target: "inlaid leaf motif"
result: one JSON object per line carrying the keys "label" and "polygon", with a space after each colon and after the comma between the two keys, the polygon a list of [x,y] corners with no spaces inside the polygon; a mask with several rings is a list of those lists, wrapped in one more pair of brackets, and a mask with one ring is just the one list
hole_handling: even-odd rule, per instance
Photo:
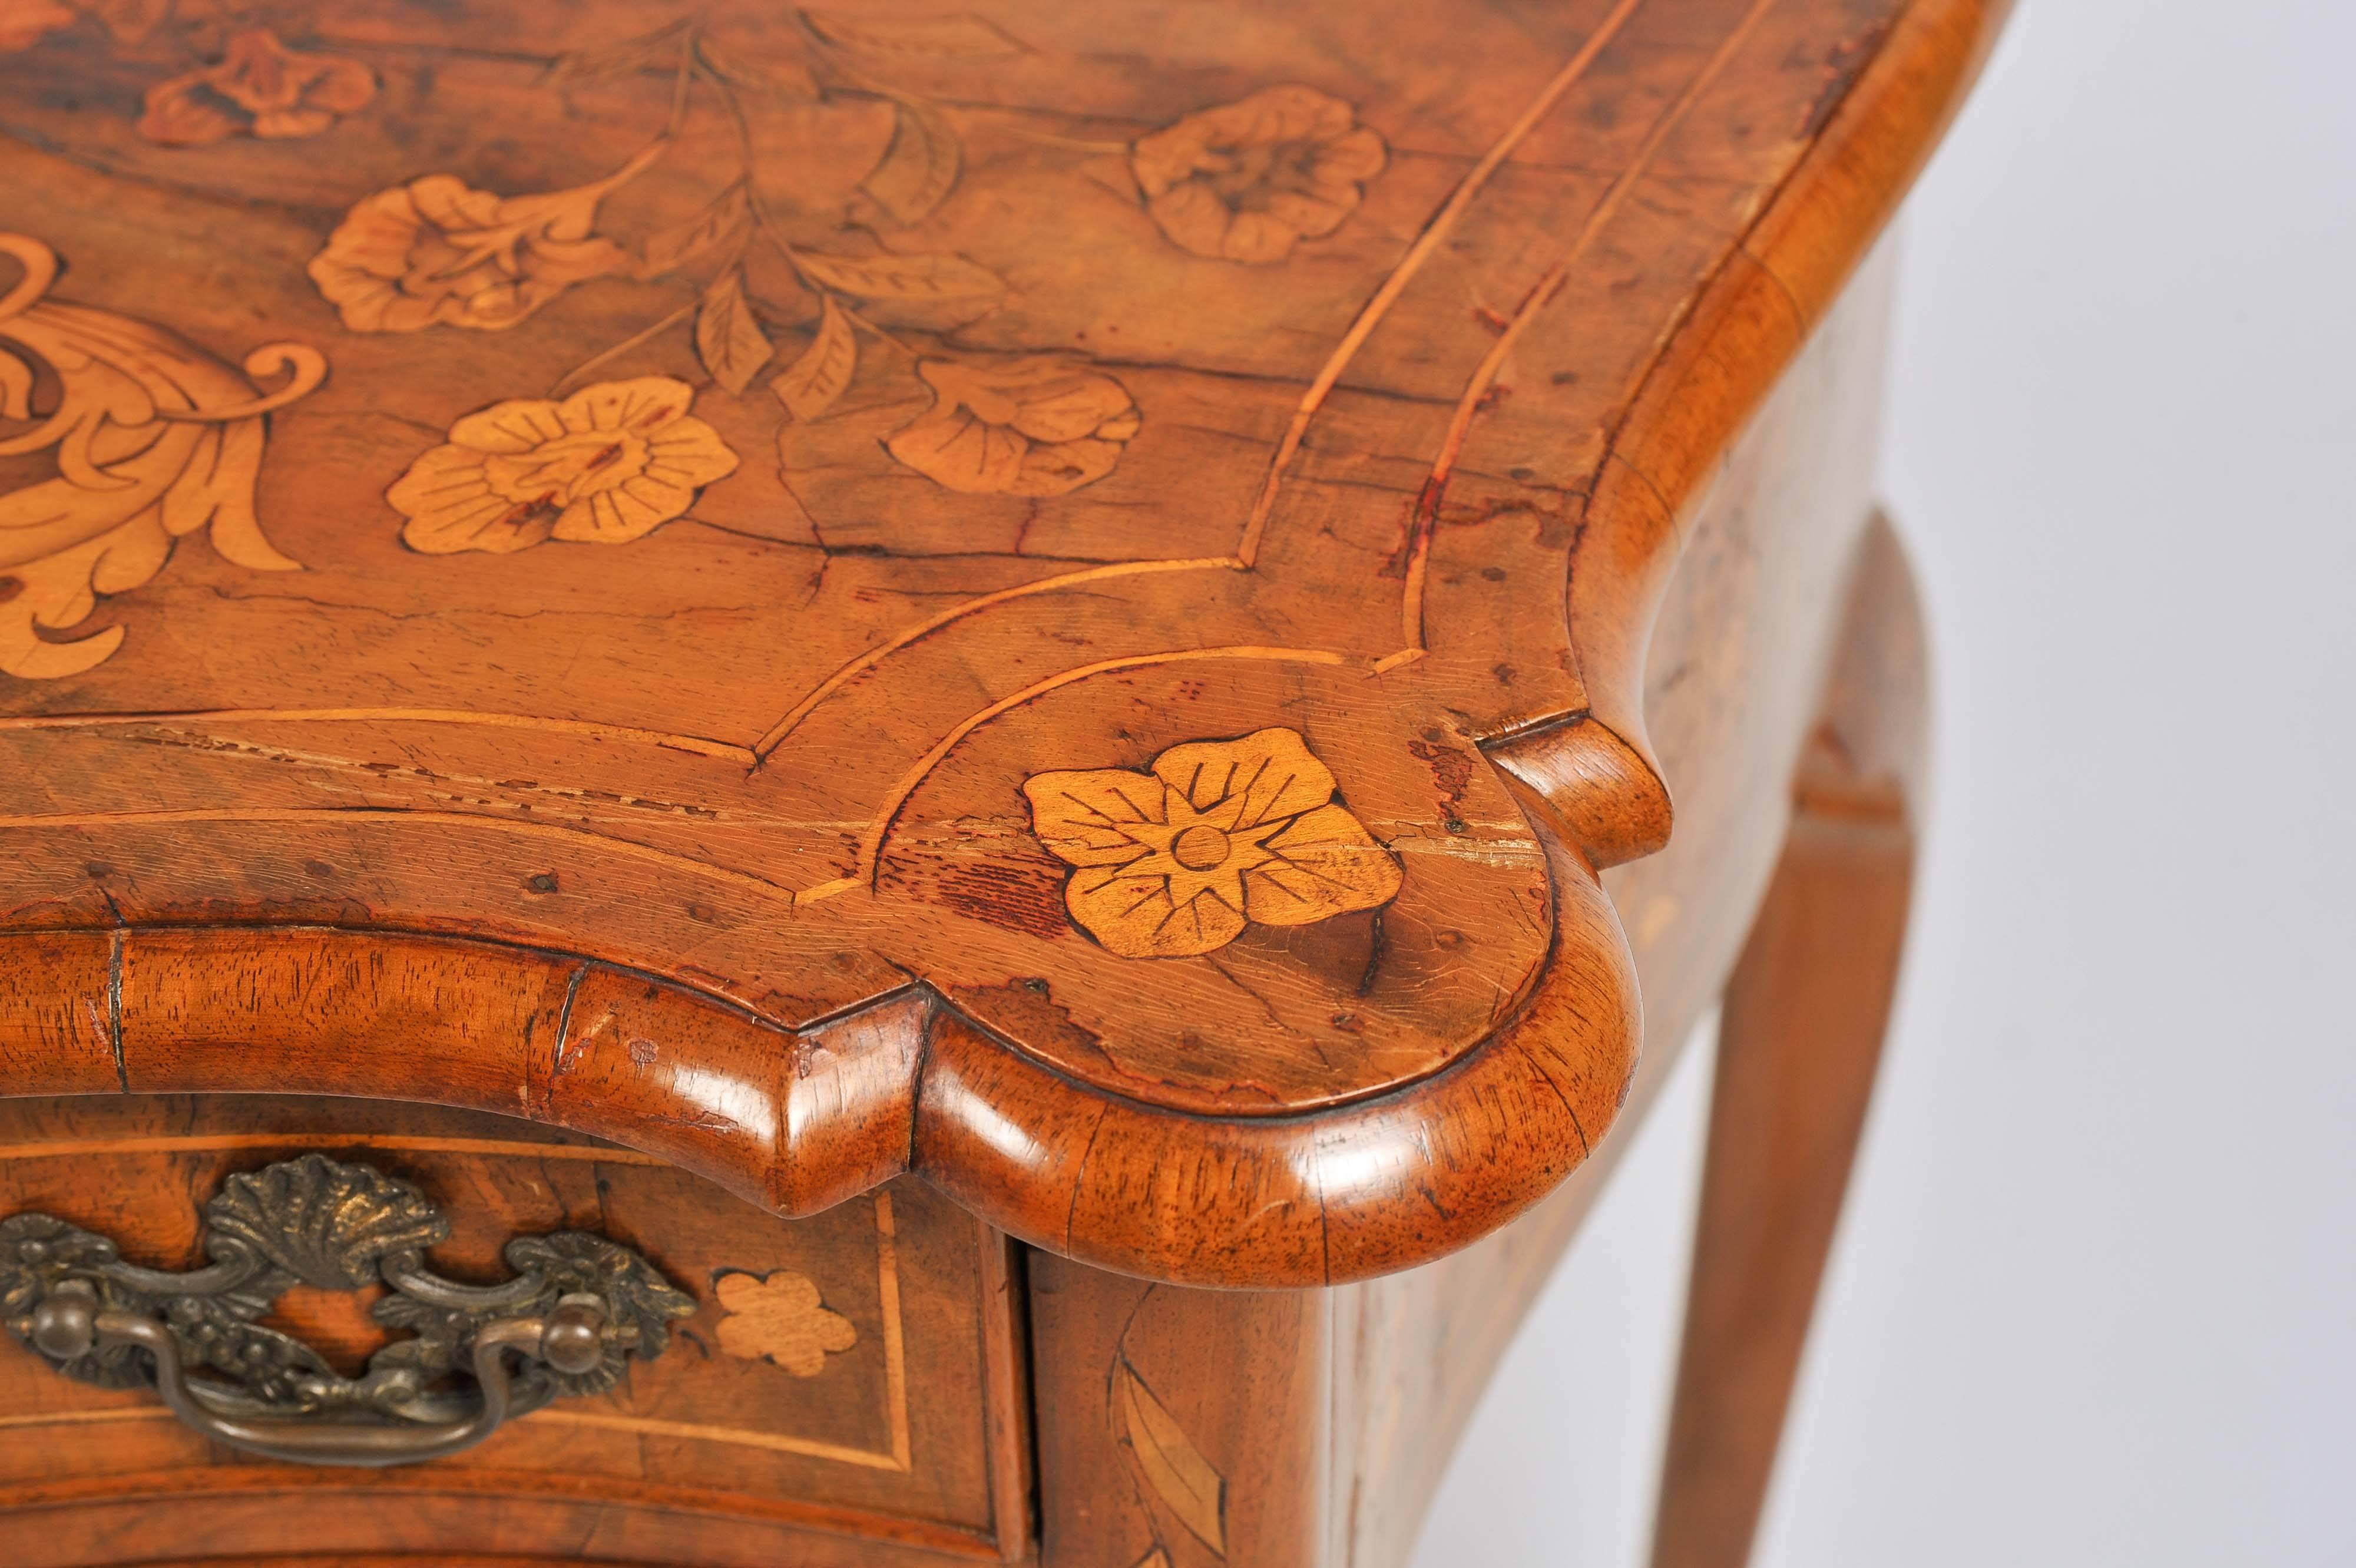
{"label": "inlaid leaf motif", "polygon": [[733,184],[687,221],[658,231],[645,241],[639,271],[642,276],[657,277],[743,234],[749,221],[749,197],[744,181]]}
{"label": "inlaid leaf motif", "polygon": [[698,54],[704,67],[731,84],[774,96],[813,101],[820,95],[819,86],[808,68],[794,60],[743,56],[706,37],[698,41]]}
{"label": "inlaid leaf motif", "polygon": [[851,381],[858,361],[855,334],[843,312],[831,295],[825,296],[819,328],[811,344],[797,360],[769,384],[795,420],[806,422],[819,418],[837,401]]}
{"label": "inlaid leaf motif", "polygon": [[806,252],[798,256],[798,265],[817,283],[851,295],[867,299],[915,301],[981,298],[1001,294],[1004,285],[995,274],[958,256],[948,254],[885,255],[851,258]]}
{"label": "inlaid leaf motif", "polygon": [[895,102],[895,132],[883,157],[862,183],[862,188],[892,218],[901,224],[915,223],[927,215],[946,199],[960,176],[962,153],[957,134],[937,111],[916,100],[905,99]]}
{"label": "inlaid leaf motif", "polygon": [[[144,41],[171,13],[171,0],[79,0],[80,8],[99,18],[118,44],[133,47]],[[28,8],[37,12],[51,9],[50,5],[37,4]]]}
{"label": "inlaid leaf motif", "polygon": [[718,275],[703,291],[695,324],[695,340],[699,358],[716,381],[732,392],[742,392],[764,363],[773,357],[774,349],[756,319],[744,295],[741,268],[731,268]]}
{"label": "inlaid leaf motif", "polygon": [[1133,1566],[1133,1568],[1172,1568],[1169,1557],[1163,1549],[1158,1546],[1151,1551]]}
{"label": "inlaid leaf motif", "polygon": [[1185,1528],[1224,1557],[1226,1481],[1192,1443],[1173,1416],[1124,1359],[1118,1369],[1119,1404],[1128,1443],[1150,1485]]}
{"label": "inlaid leaf motif", "polygon": [[715,1291],[724,1313],[716,1335],[724,1353],[743,1359],[766,1360],[798,1378],[812,1378],[823,1371],[827,1356],[851,1350],[857,1339],[856,1327],[847,1316],[823,1306],[817,1283],[798,1273],[782,1270],[758,1276],[745,1273],[724,1273],[717,1283]]}
{"label": "inlaid leaf motif", "polygon": [[1108,949],[1127,958],[1181,957],[1210,952],[1234,940],[1250,924],[1300,925],[1382,905],[1397,895],[1403,879],[1398,861],[1334,798],[1335,779],[1296,731],[1270,727],[1233,741],[1188,743],[1162,751],[1147,773],[1111,769],[1042,773],[1025,781],[1034,831],[1050,852],[1076,868],[1066,887],[1066,906],[1076,922]]}
{"label": "inlaid leaf motif", "polygon": [[543,80],[553,87],[612,77],[653,69],[675,69],[679,62],[682,37],[692,25],[692,17],[681,17],[642,34],[603,47],[569,52],[557,58]]}
{"label": "inlaid leaf motif", "polygon": [[1023,52],[1023,46],[994,25],[971,12],[924,16],[881,17],[840,11],[805,9],[801,14],[809,27],[828,42],[873,54],[950,58],[983,58]]}

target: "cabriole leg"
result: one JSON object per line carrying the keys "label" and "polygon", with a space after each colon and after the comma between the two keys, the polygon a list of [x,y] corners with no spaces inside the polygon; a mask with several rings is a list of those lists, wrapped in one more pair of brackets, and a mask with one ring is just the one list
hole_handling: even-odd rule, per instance
{"label": "cabriole leg", "polygon": [[1909,571],[1886,522],[1877,520],[1862,545],[1851,602],[1822,718],[1795,779],[1794,814],[1780,863],[1725,996],[1690,1294],[1655,1536],[1654,1568],[1734,1568],[1747,1561],[1881,1050],[1906,928],[1923,748],[1924,668],[1919,611]]}

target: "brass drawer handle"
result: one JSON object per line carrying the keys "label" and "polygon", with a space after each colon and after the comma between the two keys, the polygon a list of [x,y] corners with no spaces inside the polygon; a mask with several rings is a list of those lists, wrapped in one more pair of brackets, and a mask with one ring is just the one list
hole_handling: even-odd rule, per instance
{"label": "brass drawer handle", "polygon": [[[213,1440],[270,1457],[316,1465],[389,1466],[451,1455],[480,1443],[502,1423],[562,1396],[605,1393],[622,1380],[629,1355],[656,1358],[668,1345],[667,1321],[692,1314],[695,1305],[633,1250],[596,1235],[570,1231],[511,1240],[502,1251],[517,1278],[487,1288],[447,1280],[424,1266],[423,1251],[448,1239],[450,1223],[416,1187],[371,1168],[312,1154],[230,1178],[206,1207],[205,1267],[178,1274],[123,1262],[113,1241],[43,1213],[20,1213],[0,1222],[0,1316],[17,1337],[70,1378],[114,1388],[152,1385],[184,1423]],[[390,1291],[370,1309],[378,1323],[415,1331],[375,1351],[360,1378],[341,1377],[307,1344],[257,1322],[289,1287],[355,1290],[380,1281]]]}

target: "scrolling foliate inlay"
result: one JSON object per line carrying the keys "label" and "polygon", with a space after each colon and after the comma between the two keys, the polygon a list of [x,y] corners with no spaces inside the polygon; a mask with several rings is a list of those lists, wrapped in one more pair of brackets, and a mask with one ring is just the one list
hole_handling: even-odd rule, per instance
{"label": "scrolling foliate inlay", "polygon": [[1065,901],[1073,918],[1108,950],[1130,958],[1194,956],[1225,947],[1251,924],[1299,926],[1387,904],[1402,886],[1400,864],[1336,798],[1336,780],[1295,730],[1270,728],[1228,742],[1205,741],[1173,746],[1155,757],[1147,774],[1117,769],[1042,772],[1025,781],[1034,830],[1050,852],[1075,868],[1066,884]]}
{"label": "scrolling foliate inlay", "polygon": [[[161,328],[121,314],[47,297],[59,266],[55,252],[30,236],[0,232],[0,248],[23,272],[0,301],[0,459],[48,457],[48,472],[0,493],[0,672],[45,680],[82,673],[108,659],[126,636],[118,626],[73,640],[52,640],[40,633],[71,628],[92,612],[98,594],[120,594],[150,582],[169,560],[177,539],[209,525],[209,542],[228,561],[256,571],[299,570],[263,536],[253,497],[266,440],[264,416],[319,386],[327,368],[318,350],[294,341],[265,344],[246,356],[241,373]],[[265,393],[252,378],[285,377],[279,389]]]}

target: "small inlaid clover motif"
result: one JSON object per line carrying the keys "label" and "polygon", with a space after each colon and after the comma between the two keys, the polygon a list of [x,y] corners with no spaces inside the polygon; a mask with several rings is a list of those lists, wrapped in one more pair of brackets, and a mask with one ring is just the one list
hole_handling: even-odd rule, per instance
{"label": "small inlaid clover motif", "polygon": [[1130,150],[1131,166],[1152,217],[1170,241],[1198,255],[1255,263],[1281,261],[1299,240],[1332,233],[1362,200],[1364,184],[1384,169],[1388,154],[1380,134],[1358,124],[1350,103],[1302,85],[1282,85],[1263,90],[1237,102],[1199,112],[1138,140]]}
{"label": "small inlaid clover motif", "polygon": [[931,407],[886,440],[886,448],[896,460],[952,491],[1045,497],[1066,494],[1108,474],[1141,424],[1130,392],[1114,378],[1044,356],[997,361],[922,360],[916,369],[936,397]]}
{"label": "small inlaid clover motif", "polygon": [[716,1335],[723,1351],[739,1359],[768,1361],[798,1378],[812,1378],[823,1371],[827,1355],[847,1351],[856,1343],[857,1330],[849,1318],[822,1305],[818,1284],[803,1274],[783,1270],[762,1275],[734,1272],[721,1276],[715,1290],[724,1314]]}
{"label": "small inlaid clover motif", "polygon": [[1075,920],[1111,951],[1132,958],[1190,956],[1212,951],[1233,940],[1248,924],[1302,925],[1386,904],[1402,886],[1399,862],[1335,799],[1336,780],[1294,730],[1270,727],[1235,740],[1180,744],[1154,757],[1149,774],[1118,769],[1041,772],[1024,782],[1035,832],[1052,853],[1076,868],[1066,885],[1066,904]]}
{"label": "small inlaid clover motif", "polygon": [[402,538],[421,553],[511,553],[549,540],[614,543],[632,542],[688,510],[702,487],[734,471],[738,458],[709,424],[689,413],[694,389],[672,378],[650,377],[594,384],[563,400],[509,400],[461,418],[450,429],[449,443],[423,453],[386,493],[391,503],[408,518]]}
{"label": "small inlaid clover motif", "polygon": [[166,145],[202,145],[243,134],[267,139],[307,137],[330,129],[339,117],[367,107],[378,91],[374,75],[363,63],[334,55],[289,49],[268,28],[253,27],[230,35],[220,63],[161,81],[146,92],[138,131],[145,139]]}

